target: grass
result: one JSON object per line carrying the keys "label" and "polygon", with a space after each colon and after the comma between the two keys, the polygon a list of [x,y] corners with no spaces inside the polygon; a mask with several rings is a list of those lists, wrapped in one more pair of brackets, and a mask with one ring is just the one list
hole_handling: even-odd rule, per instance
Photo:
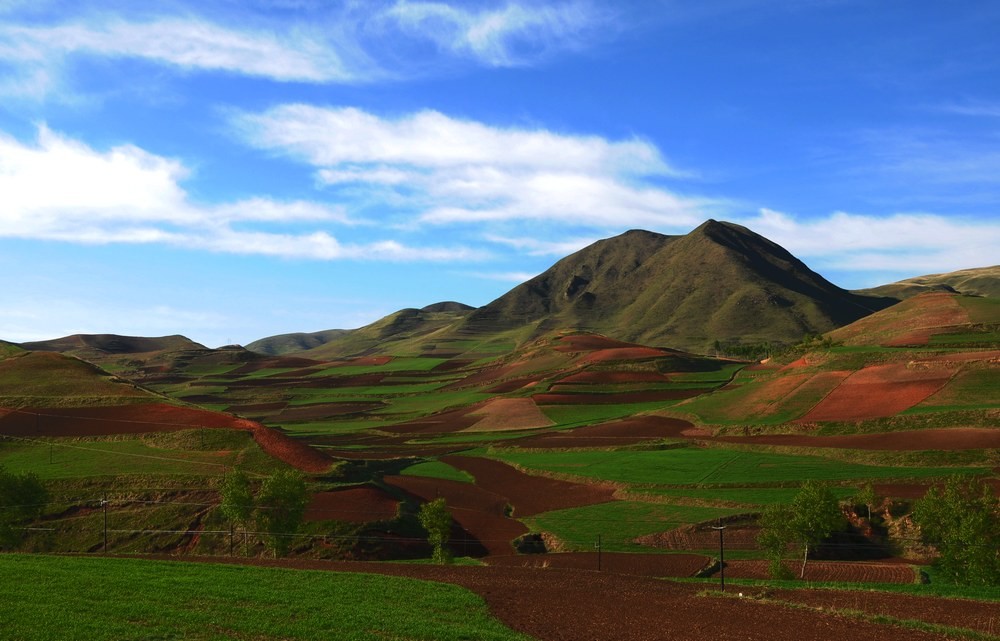
{"label": "grass", "polygon": [[628,501],[612,501],[612,502],[576,508],[571,508],[549,512],[523,519],[533,530],[549,532],[557,537],[568,550],[592,551],[599,534],[604,551],[633,552],[655,552],[659,550],[634,543],[633,539],[648,534],[674,529],[681,526],[718,518],[739,512],[735,509],[684,506]]}
{"label": "grass", "polygon": [[871,479],[902,479],[943,477],[953,474],[973,474],[982,472],[982,468],[940,467],[889,467],[860,465],[813,456],[793,455],[711,448],[687,447],[652,451],[628,451],[534,452],[496,451],[491,454],[496,458],[528,468],[591,478],[643,485],[675,485],[792,483],[805,480],[844,481]]}
{"label": "grass", "polygon": [[252,639],[256,641],[321,639],[352,641],[395,639],[455,641],[473,639],[504,641],[531,639],[509,629],[490,616],[483,599],[457,586],[395,577],[286,569],[136,560],[4,555],[0,556],[0,609],[5,637],[22,641],[58,641],[62,640],[117,641]]}
{"label": "grass", "polygon": [[578,426],[602,422],[655,410],[674,405],[676,401],[657,402],[626,404],[573,405],[548,405],[540,406],[543,414],[559,426]]}
{"label": "grass", "polygon": [[328,376],[352,376],[361,374],[412,371],[428,372],[449,359],[438,358],[413,357],[397,357],[383,365],[345,365],[329,367],[312,375],[308,378],[316,378]]}
{"label": "grass", "polygon": [[460,470],[440,461],[428,461],[410,466],[401,471],[402,475],[426,477],[442,479],[470,483],[475,483],[474,477],[462,470]]}
{"label": "grass", "polygon": [[[753,507],[781,504],[790,504],[794,496],[799,492],[799,488],[765,488],[749,487],[747,488],[655,488],[639,491],[643,493],[670,498],[676,498],[700,501],[714,501]],[[857,493],[857,489],[849,487],[833,487],[832,490],[837,499],[847,499]]]}

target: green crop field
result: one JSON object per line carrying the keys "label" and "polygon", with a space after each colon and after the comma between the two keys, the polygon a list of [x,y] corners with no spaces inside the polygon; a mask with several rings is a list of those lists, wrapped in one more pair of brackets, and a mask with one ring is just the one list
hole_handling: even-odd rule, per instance
{"label": "green crop field", "polygon": [[418,476],[452,480],[469,483],[475,483],[474,477],[467,472],[457,469],[450,465],[439,461],[428,461],[423,463],[419,463],[406,468],[400,473],[403,475]]}
{"label": "green crop field", "polygon": [[674,405],[678,401],[663,401],[629,404],[570,405],[550,405],[540,406],[543,414],[559,426],[579,426],[621,418],[635,414],[653,411]]}
{"label": "green crop field", "polygon": [[[755,508],[768,505],[781,504],[790,504],[795,495],[799,492],[799,488],[785,488],[781,487],[767,488],[746,487],[748,488],[654,488],[638,490],[639,494],[646,494],[674,499],[684,499],[696,501],[715,501]],[[857,493],[857,489],[849,487],[834,487],[830,489],[839,500],[847,499]]]}
{"label": "green crop field", "polygon": [[589,478],[643,485],[703,485],[780,484],[806,480],[845,481],[872,479],[905,479],[945,477],[952,474],[973,474],[988,471],[984,468],[960,467],[889,467],[860,465],[818,457],[710,448],[686,447],[653,451],[520,452],[504,450],[491,452],[492,457],[528,468]]}
{"label": "green crop field", "polygon": [[648,534],[674,529],[683,525],[696,523],[738,513],[736,509],[685,506],[629,501],[614,501],[590,506],[553,511],[523,519],[530,528],[550,533],[557,537],[567,550],[591,551],[600,534],[603,549],[609,551],[632,552],[654,552],[658,550],[634,543],[632,539]]}
{"label": "green crop field", "polygon": [[507,628],[491,617],[482,599],[454,585],[374,575],[143,560],[0,555],[0,614],[4,637],[21,641],[142,641],[174,639],[279,641],[289,639],[324,639],[349,641],[420,640],[458,641],[462,640],[509,641],[531,639]]}

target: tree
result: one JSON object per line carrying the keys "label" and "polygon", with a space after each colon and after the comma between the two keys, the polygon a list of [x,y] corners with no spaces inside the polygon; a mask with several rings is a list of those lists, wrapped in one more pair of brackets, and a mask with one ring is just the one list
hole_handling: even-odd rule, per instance
{"label": "tree", "polygon": [[244,532],[244,552],[246,552],[247,536],[248,527],[252,520],[254,511],[255,503],[249,479],[245,473],[239,470],[235,470],[225,474],[220,487],[221,501],[220,508],[222,512],[231,522],[240,526]]}
{"label": "tree", "polygon": [[859,491],[857,495],[853,498],[856,504],[866,506],[868,515],[869,523],[871,520],[871,513],[873,505],[879,501],[871,482],[867,482]]}
{"label": "tree", "polygon": [[421,524],[428,533],[428,542],[433,546],[433,561],[443,564],[451,562],[451,555],[445,545],[449,537],[452,520],[444,498],[438,498],[421,506],[419,513],[419,519]]}
{"label": "tree", "polygon": [[285,555],[291,547],[291,536],[297,532],[302,522],[308,500],[308,494],[304,478],[297,472],[282,470],[265,480],[257,497],[256,506],[257,527],[268,535],[269,543],[276,557]]}
{"label": "tree", "polygon": [[48,499],[48,491],[34,473],[13,474],[0,465],[0,548],[15,548],[22,538],[20,524],[38,517],[43,511]]}
{"label": "tree", "polygon": [[802,549],[803,557],[799,578],[803,578],[810,549],[818,544],[842,527],[844,519],[837,500],[829,487],[814,481],[806,481],[794,498],[790,506],[779,505],[771,506],[765,510],[760,519],[762,531],[758,539],[760,545],[772,558],[771,573],[781,572],[781,560],[790,544],[796,544]]}
{"label": "tree", "polygon": [[939,557],[935,563],[941,575],[951,582],[974,585],[1000,585],[1000,503],[989,486],[978,479],[955,476],[949,479],[943,488],[936,486],[930,488],[923,499],[917,502],[914,511],[914,520],[920,527],[923,540],[937,548]]}

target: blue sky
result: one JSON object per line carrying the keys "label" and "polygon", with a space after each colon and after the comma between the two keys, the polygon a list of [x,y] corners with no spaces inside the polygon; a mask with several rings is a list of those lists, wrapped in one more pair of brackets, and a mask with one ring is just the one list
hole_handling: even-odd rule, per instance
{"label": "blue sky", "polygon": [[80,333],[183,334],[212,347],[287,332],[358,327],[396,310],[450,299],[481,306],[585,244],[634,228],[682,235],[709,217],[741,223],[777,242],[838,285],[855,289],[928,273],[1000,263],[1000,5],[995,2],[756,0],[589,2],[219,0],[192,2],[64,2],[0,0],[0,339],[23,341]]}

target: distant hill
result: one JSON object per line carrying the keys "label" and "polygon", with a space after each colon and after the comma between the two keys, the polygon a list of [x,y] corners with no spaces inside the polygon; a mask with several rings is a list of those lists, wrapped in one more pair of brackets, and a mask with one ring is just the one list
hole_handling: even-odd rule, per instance
{"label": "distant hill", "polygon": [[29,342],[20,344],[24,349],[34,351],[50,351],[80,355],[95,351],[105,354],[131,354],[164,351],[176,351],[190,349],[206,349],[204,346],[180,335],[157,337],[138,337],[109,334],[77,334],[50,340]]}
{"label": "distant hill", "polygon": [[885,296],[902,299],[924,293],[939,291],[950,292],[977,296],[1000,297],[1000,265],[996,266],[961,270],[953,272],[920,276],[873,288],[855,291],[858,295]]}
{"label": "distant hill", "polygon": [[781,247],[754,232],[734,224],[710,220],[685,236],[667,236],[638,229],[598,242],[557,262],[553,267],[470,314],[463,330],[474,333],[493,332],[533,323],[541,331],[562,327],[599,332],[617,339],[705,352],[715,342],[796,342],[805,334],[827,332],[897,302],[893,299],[855,294],[833,285]]}
{"label": "distant hill", "polygon": [[263,338],[249,343],[245,348],[251,351],[274,356],[303,351],[318,347],[345,334],[351,330],[332,329],[308,333],[290,333]]}

